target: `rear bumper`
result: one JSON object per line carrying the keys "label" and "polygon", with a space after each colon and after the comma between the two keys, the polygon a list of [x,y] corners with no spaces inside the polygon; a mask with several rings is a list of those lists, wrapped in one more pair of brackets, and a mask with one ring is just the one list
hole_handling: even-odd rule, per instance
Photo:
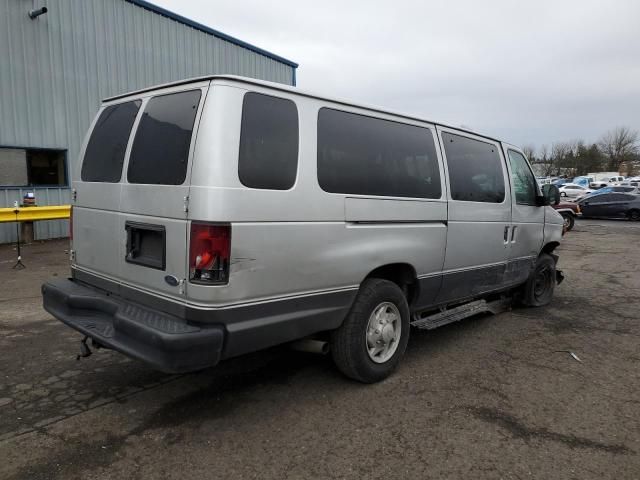
{"label": "rear bumper", "polygon": [[225,337],[225,328],[220,325],[199,325],[189,324],[186,320],[149,307],[134,303],[72,279],[59,279],[42,285],[43,303],[45,310],[67,325],[95,340],[99,344],[145,362],[157,369],[169,373],[178,373],[196,370],[215,365],[220,361]]}

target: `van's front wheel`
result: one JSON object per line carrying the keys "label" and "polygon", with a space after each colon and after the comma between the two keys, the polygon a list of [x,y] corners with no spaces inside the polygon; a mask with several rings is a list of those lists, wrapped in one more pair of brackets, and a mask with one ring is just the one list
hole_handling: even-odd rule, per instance
{"label": "van's front wheel", "polygon": [[332,333],[331,350],[334,361],[340,371],[350,378],[366,383],[372,383],[382,380],[391,374],[404,354],[409,339],[409,310],[406,298],[401,289],[394,283],[386,280],[372,278],[363,282],[352,307],[341,327]]}
{"label": "van's front wheel", "polygon": [[522,299],[522,303],[526,306],[536,307],[548,305],[551,301],[556,283],[556,264],[553,258],[548,254],[544,253],[539,256],[534,270],[528,280],[523,286]]}

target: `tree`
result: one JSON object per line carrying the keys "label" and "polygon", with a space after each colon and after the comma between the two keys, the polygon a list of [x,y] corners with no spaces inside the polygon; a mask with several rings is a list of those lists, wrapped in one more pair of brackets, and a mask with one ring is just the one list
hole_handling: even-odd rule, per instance
{"label": "tree", "polygon": [[604,158],[597,145],[598,144],[592,144],[591,146],[587,147],[584,143],[580,142],[577,147],[576,160],[576,168],[575,175],[585,175],[588,173],[601,171],[604,167]]}
{"label": "tree", "polygon": [[540,149],[540,157],[541,162],[545,163],[549,161],[549,149],[548,145],[544,144],[543,144]]}
{"label": "tree", "polygon": [[573,156],[574,145],[570,142],[556,142],[552,144],[551,153],[551,170],[553,174],[559,176],[564,169],[570,169],[574,167]]}
{"label": "tree", "polygon": [[533,145],[527,144],[529,145],[525,145],[521,148],[525,156],[529,161],[530,162],[534,162],[535,160],[535,148]]}
{"label": "tree", "polygon": [[630,129],[629,127],[618,127],[613,130],[606,133],[601,139],[599,143],[600,148],[603,154],[607,157],[609,170],[614,171],[620,171],[621,166],[626,162],[632,162],[639,150],[638,143],[638,132]]}
{"label": "tree", "polygon": [[[527,146],[523,147],[523,151],[528,158],[534,169],[536,175],[547,177],[553,175],[554,167],[549,155],[549,147],[543,144],[540,149],[538,156],[534,155],[534,148],[531,146]],[[529,148],[531,151],[531,156],[526,152]]]}

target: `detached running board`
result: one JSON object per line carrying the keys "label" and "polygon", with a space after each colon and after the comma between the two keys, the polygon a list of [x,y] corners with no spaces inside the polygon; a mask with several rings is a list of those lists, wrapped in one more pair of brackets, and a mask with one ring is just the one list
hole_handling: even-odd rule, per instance
{"label": "detached running board", "polygon": [[487,312],[497,314],[510,309],[511,305],[511,298],[505,298],[489,302],[482,300],[474,301],[433,314],[424,316],[420,313],[414,314],[411,325],[417,328],[431,330],[450,323],[456,322],[461,320],[478,314]]}

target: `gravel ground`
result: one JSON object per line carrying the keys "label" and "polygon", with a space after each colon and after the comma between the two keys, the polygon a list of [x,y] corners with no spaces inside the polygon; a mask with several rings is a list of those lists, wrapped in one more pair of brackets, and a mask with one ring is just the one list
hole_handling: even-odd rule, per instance
{"label": "gravel ground", "polygon": [[583,220],[566,236],[558,254],[566,277],[549,308],[518,309],[495,316],[480,316],[430,332],[413,331],[407,354],[397,373],[380,384],[365,386],[344,379],[327,358],[278,348],[228,361],[213,369],[189,375],[165,375],[104,349],[76,362],[80,336],[43,312],[38,288],[45,279],[68,274],[66,240],[32,244],[23,249],[25,270],[11,270],[16,252],[9,246],[0,246],[0,444],[0,479],[272,478],[375,478],[640,479],[640,273],[640,223]]}

